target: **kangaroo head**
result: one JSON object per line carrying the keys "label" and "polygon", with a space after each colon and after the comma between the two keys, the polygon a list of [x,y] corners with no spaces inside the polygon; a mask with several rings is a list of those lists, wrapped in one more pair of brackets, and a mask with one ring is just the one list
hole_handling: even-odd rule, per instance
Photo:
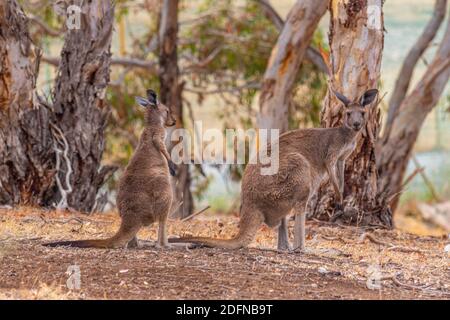
{"label": "kangaroo head", "polygon": [[358,131],[365,126],[366,122],[366,117],[367,109],[364,107],[373,102],[378,93],[378,89],[370,89],[365,92],[360,98],[355,101],[352,101],[339,92],[333,91],[337,98],[343,103],[345,107],[344,114],[344,126],[353,130]]}
{"label": "kangaroo head", "polygon": [[165,105],[158,101],[156,92],[148,88],[147,93],[147,98],[136,96],[135,99],[137,104],[146,108],[147,110],[146,119],[148,123],[154,123],[155,121],[159,123],[163,126],[168,127],[175,125],[176,121],[172,114],[170,109]]}

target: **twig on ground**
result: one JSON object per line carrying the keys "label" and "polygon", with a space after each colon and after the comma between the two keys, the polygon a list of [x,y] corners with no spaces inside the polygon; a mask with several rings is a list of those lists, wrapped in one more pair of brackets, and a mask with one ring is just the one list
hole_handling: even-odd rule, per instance
{"label": "twig on ground", "polygon": [[6,238],[0,239],[0,242],[4,242],[12,238],[12,236],[7,236]]}
{"label": "twig on ground", "polygon": [[195,217],[196,216],[197,216],[204,212],[210,208],[210,205],[208,205],[208,206],[201,210],[186,217],[182,219],[181,218],[181,222],[184,222],[189,220]]}
{"label": "twig on ground", "polygon": [[344,244],[348,244],[353,242],[352,240],[341,237],[335,236],[331,236],[319,234],[319,236],[326,240],[330,241],[334,241],[337,240],[343,242]]}
{"label": "twig on ground", "polygon": [[359,239],[358,241],[359,243],[363,243],[365,239],[367,239],[376,244],[389,247],[388,248],[388,250],[395,250],[403,252],[414,252],[423,253],[428,252],[421,249],[416,249],[402,246],[398,246],[391,243],[380,240],[376,238],[372,235],[368,233],[363,233]]}

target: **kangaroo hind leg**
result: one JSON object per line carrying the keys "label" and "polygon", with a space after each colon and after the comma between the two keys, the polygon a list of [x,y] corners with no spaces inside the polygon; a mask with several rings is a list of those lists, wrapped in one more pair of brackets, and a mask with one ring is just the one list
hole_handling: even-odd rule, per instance
{"label": "kangaroo hind leg", "polygon": [[312,214],[316,204],[317,200],[317,194],[314,190],[308,197],[305,207],[297,204],[294,208],[295,215],[294,238],[294,250],[298,250],[303,251],[305,250],[305,241],[306,243],[305,236],[306,232],[305,229],[306,217]]}
{"label": "kangaroo hind leg", "polygon": [[278,229],[278,233],[277,246],[278,250],[285,251],[289,251],[290,249],[289,241],[288,224],[288,218],[286,217],[281,220],[281,223]]}
{"label": "kangaroo hind leg", "polygon": [[134,235],[133,239],[132,239],[128,242],[127,247],[128,249],[133,248],[138,248],[139,246],[139,241],[136,235],[135,237]]}
{"label": "kangaroo hind leg", "polygon": [[158,235],[157,246],[162,248],[166,248],[169,247],[168,239],[167,234],[167,217],[162,217],[159,221],[158,231]]}

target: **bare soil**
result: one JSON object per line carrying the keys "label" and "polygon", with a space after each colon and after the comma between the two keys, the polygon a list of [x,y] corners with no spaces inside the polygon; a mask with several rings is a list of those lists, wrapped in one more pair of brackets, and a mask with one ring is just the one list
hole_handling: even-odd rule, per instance
{"label": "bare soil", "polygon": [[[450,299],[450,256],[443,250],[448,241],[443,237],[421,237],[396,231],[376,231],[345,227],[338,227],[316,222],[308,222],[307,253],[280,253],[275,250],[275,232],[263,226],[250,248],[233,251],[203,248],[195,249],[157,249],[148,245],[143,248],[106,250],[101,249],[53,248],[42,247],[42,243],[50,240],[100,238],[111,235],[118,228],[119,220],[115,214],[99,214],[88,216],[72,213],[53,212],[27,208],[0,211],[0,298],[9,299]],[[237,217],[216,217],[207,219],[198,217],[186,222],[170,221],[170,235],[194,234],[228,238],[237,231]],[[81,273],[80,290],[69,290],[66,284],[68,278],[67,269],[74,265],[79,266]],[[156,238],[156,225],[139,233],[139,237],[148,241]]]}

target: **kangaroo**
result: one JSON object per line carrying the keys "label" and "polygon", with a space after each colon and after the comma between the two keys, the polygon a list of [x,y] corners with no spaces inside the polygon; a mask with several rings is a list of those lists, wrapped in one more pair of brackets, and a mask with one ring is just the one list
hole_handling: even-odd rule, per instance
{"label": "kangaroo", "polygon": [[[328,176],[335,191],[338,204],[342,208],[344,180],[344,167],[345,161],[355,148],[358,134],[366,123],[366,106],[373,102],[378,93],[376,89],[367,90],[358,100],[353,102],[338,92],[333,92],[345,107],[343,125],[339,127],[325,128],[300,129],[287,132],[281,135],[279,139],[279,171],[273,175],[260,175],[261,163],[247,165],[242,182],[242,197],[240,213],[239,231],[233,239],[217,239],[198,237],[171,238],[168,242],[187,242],[209,247],[219,247],[229,249],[237,249],[250,245],[262,223],[274,228],[283,223],[286,227],[286,216],[292,212],[301,219],[296,219],[296,241],[298,245],[298,249],[303,250],[305,246],[305,217],[314,207],[317,200],[317,192],[323,180]],[[280,232],[278,246],[288,247],[288,239],[287,228],[279,228],[284,231]]]}
{"label": "kangaroo", "polygon": [[159,221],[158,240],[157,245],[161,247],[168,247],[166,224],[172,201],[172,191],[169,174],[174,175],[176,168],[169,155],[164,143],[166,127],[175,125],[175,121],[168,107],[158,101],[156,93],[149,89],[147,93],[147,99],[142,97],[136,97],[137,104],[146,108],[145,121],[145,128],[140,138],[139,144],[120,180],[117,201],[121,222],[119,230],[110,238],[104,239],[54,242],[43,245],[52,247],[59,246],[106,248],[114,248],[137,245],[136,233],[143,227]]}

